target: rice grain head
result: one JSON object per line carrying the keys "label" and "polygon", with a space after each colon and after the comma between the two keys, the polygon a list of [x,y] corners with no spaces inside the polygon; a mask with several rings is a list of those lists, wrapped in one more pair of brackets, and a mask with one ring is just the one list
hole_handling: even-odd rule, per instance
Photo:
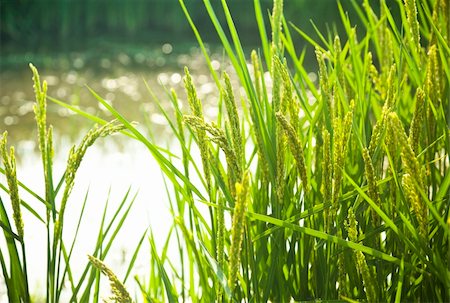
{"label": "rice grain head", "polygon": [[417,17],[417,9],[416,0],[404,0],[404,2],[407,18],[408,27],[410,32],[411,40],[410,42],[412,47],[415,49],[418,54],[420,54],[421,47],[420,44],[420,38],[419,23]]}
{"label": "rice grain head", "polygon": [[[185,67],[185,75],[184,82],[189,104],[193,115],[197,117],[202,121],[204,121],[202,105],[199,99],[191,76],[187,67]],[[208,193],[211,193],[211,170],[209,166],[209,149],[206,138],[206,134],[204,130],[199,129],[197,130],[198,142],[203,168],[204,173],[207,186]]]}
{"label": "rice grain head", "polygon": [[65,173],[64,177],[65,185],[57,221],[55,225],[55,238],[59,239],[61,236],[66,205],[74,185],[76,173],[88,148],[93,145],[96,140],[101,137],[104,137],[123,130],[126,128],[124,124],[118,124],[116,120],[114,120],[100,127],[94,126],[83,138],[78,147],[74,146],[70,149]]}
{"label": "rice grain head", "polygon": [[414,114],[410,125],[410,133],[408,138],[408,142],[414,153],[418,154],[419,143],[422,126],[422,122],[424,121],[425,117],[424,118],[425,112],[424,108],[425,104],[425,94],[422,88],[417,88],[417,94]]}
{"label": "rice grain head", "polygon": [[20,199],[18,189],[18,185],[16,167],[16,162],[14,149],[11,145],[9,155],[6,147],[7,143],[7,132],[5,131],[0,141],[0,151],[5,172],[5,175],[7,182],[9,190],[9,194],[13,211],[13,218],[17,231],[17,233],[21,241],[23,241],[24,233],[24,225],[20,205],[21,200]]}
{"label": "rice grain head", "polygon": [[[107,276],[110,282],[111,291],[113,296],[109,298],[111,301],[119,303],[132,303],[132,298],[123,284],[109,267],[102,261],[94,256],[88,255],[89,260],[92,265],[99,270],[106,276]],[[107,300],[104,301],[107,302]]]}
{"label": "rice grain head", "polygon": [[227,111],[229,121],[231,128],[232,142],[233,148],[239,164],[241,168],[245,160],[244,157],[244,147],[242,142],[240,126],[240,121],[237,109],[237,107],[230,80],[228,75],[225,71],[223,75],[225,85],[225,89],[223,90],[223,94]]}
{"label": "rice grain head", "polygon": [[292,154],[296,162],[298,171],[305,191],[308,192],[308,188],[309,188],[307,176],[303,148],[299,136],[293,127],[282,114],[280,111],[276,115],[277,119],[285,133],[287,137],[287,142],[290,148]]}
{"label": "rice grain head", "polygon": [[[322,132],[323,140],[323,151],[322,174],[322,184],[321,188],[325,203],[330,203],[332,196],[332,171],[331,150],[330,137],[330,133],[324,128]],[[329,208],[328,206],[324,208],[324,221],[325,231],[328,232],[330,231],[330,219]]]}

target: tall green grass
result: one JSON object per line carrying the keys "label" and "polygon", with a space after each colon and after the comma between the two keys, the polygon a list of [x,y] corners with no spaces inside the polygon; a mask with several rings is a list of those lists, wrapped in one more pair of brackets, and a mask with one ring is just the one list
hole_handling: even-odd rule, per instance
{"label": "tall green grass", "polygon": [[[84,201],[77,201],[82,203],[72,238],[64,235],[64,226],[65,210],[74,185],[76,173],[87,150],[97,139],[123,130],[124,126],[115,120],[100,127],[95,126],[85,135],[78,146],[73,146],[69,154],[65,173],[57,178],[54,173],[53,164],[54,150],[52,138],[53,130],[52,126],[47,126],[47,85],[45,81],[41,83],[37,69],[30,64],[33,75],[36,102],[34,108],[37,124],[38,144],[42,159],[43,175],[45,196],[42,197],[17,178],[14,146],[7,150],[7,132],[4,132],[0,142],[0,152],[3,164],[0,171],[5,176],[6,184],[0,183],[0,188],[8,194],[10,202],[0,199],[0,227],[2,228],[4,245],[0,246],[0,259],[3,277],[9,302],[61,302],[62,298],[70,294],[72,302],[99,302],[99,278],[98,271],[92,267],[86,256],[86,264],[74,264],[72,258],[79,236],[79,230],[83,223],[88,197],[87,191]],[[93,255],[94,265],[98,266],[108,253],[131,208],[135,197],[130,199],[128,191],[112,214],[112,218],[107,217],[108,205],[107,199],[98,229],[93,252],[85,252]],[[46,250],[46,269],[44,288],[44,297],[37,297],[29,285],[34,285],[36,281],[29,281],[29,268],[27,260],[40,249]],[[38,224],[44,224],[47,236],[41,241],[43,247],[33,247],[26,251],[27,232],[30,237],[42,236],[34,231],[34,227],[27,229],[27,222],[23,222],[22,212],[30,212]],[[31,197],[32,201],[23,201],[21,194]],[[134,260],[130,262],[130,267],[134,265]],[[140,249],[138,244],[135,253]]]}
{"label": "tall green grass", "polygon": [[[162,110],[177,142],[170,152],[157,146],[149,139],[151,131],[139,128],[93,91],[95,98],[112,113],[128,134],[143,143],[159,164],[166,177],[168,196],[173,217],[173,225],[162,248],[156,246],[152,231],[148,237],[151,253],[149,274],[143,277],[134,277],[140,288],[140,300],[151,302],[199,301],[204,302],[279,302],[321,300],[365,301],[373,302],[434,301],[450,301],[450,199],[449,140],[450,90],[449,41],[450,29],[448,1],[397,1],[402,23],[395,22],[384,0],[378,13],[373,12],[369,1],[352,2],[364,28],[355,28],[341,6],[339,12],[347,35],[337,36],[333,31],[309,36],[283,17],[283,0],[275,0],[270,17],[271,29],[265,27],[265,15],[258,0],[254,0],[255,16],[261,38],[261,48],[249,54],[245,53],[226,0],[220,1],[227,23],[221,23],[209,0],[203,2],[242,89],[242,96],[233,90],[228,75],[214,70],[200,33],[184,3],[180,0],[180,4],[204,54],[217,88],[219,113],[215,122],[202,113],[202,101],[197,96],[194,76],[186,67],[185,88],[190,110],[182,109],[181,102],[172,90],[167,93],[174,115]],[[319,83],[314,83],[303,66],[305,51],[298,52],[293,41],[300,36],[315,50],[319,71]],[[101,124],[107,122],[54,99],[49,99]],[[178,259],[169,258],[169,249],[177,252]],[[159,106],[164,101],[156,98],[149,87],[149,92]],[[64,252],[61,240],[57,236],[58,251]],[[50,216],[53,194],[47,199]],[[17,268],[17,275],[22,278],[24,270]],[[4,231],[12,230],[5,222]],[[44,167],[52,164],[44,159]]]}
{"label": "tall green grass", "polygon": [[[220,75],[210,67],[219,95],[218,104],[221,109],[217,121],[210,121],[203,115],[191,76],[186,69],[186,93],[191,111],[182,111],[175,95],[170,95],[178,123],[169,120],[174,136],[179,139],[183,166],[174,169],[160,158],[160,163],[173,187],[174,231],[168,237],[175,237],[178,244],[181,268],[174,269],[172,260],[157,256],[159,273],[152,273],[146,297],[158,300],[228,301],[277,302],[325,299],[381,301],[448,301],[450,296],[449,245],[449,112],[450,100],[449,35],[448,4],[444,1],[420,2],[409,0],[398,3],[402,22],[397,24],[383,0],[378,15],[372,10],[369,1],[352,2],[364,28],[355,28],[341,7],[340,14],[347,35],[339,37],[332,32],[318,33],[314,39],[283,18],[282,1],[274,1],[274,9],[270,15],[271,37],[267,37],[263,14],[258,1],[254,1],[256,21],[261,35],[261,48],[250,54],[245,53],[226,1],[221,1],[227,24],[220,23],[209,1],[205,0],[204,4],[245,94],[238,96],[230,88],[227,74]],[[295,49],[294,32],[315,48],[319,68],[319,85],[311,81],[303,65],[304,53]],[[179,1],[210,66],[210,60],[200,33],[183,2]],[[192,180],[193,173],[201,180],[200,184],[185,181],[184,176]],[[194,156],[191,144],[199,145],[200,154]],[[272,76],[269,83],[263,76],[267,71]],[[207,205],[209,213],[200,212]]]}

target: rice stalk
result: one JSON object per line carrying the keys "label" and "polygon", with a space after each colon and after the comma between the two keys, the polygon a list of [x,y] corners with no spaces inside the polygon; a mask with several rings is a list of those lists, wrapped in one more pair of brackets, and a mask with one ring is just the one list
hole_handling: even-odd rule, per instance
{"label": "rice stalk", "polygon": [[[322,132],[323,142],[323,151],[322,174],[322,184],[321,189],[324,199],[324,203],[329,204],[331,203],[332,195],[332,168],[331,154],[330,133],[324,128]],[[324,206],[324,228],[326,232],[330,232],[331,222],[330,214],[329,210],[329,206]]]}

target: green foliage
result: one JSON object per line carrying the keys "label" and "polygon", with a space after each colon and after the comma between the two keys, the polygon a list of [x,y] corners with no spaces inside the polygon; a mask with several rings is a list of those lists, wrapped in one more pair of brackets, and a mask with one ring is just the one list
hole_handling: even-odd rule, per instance
{"label": "green foliage", "polygon": [[[174,183],[173,208],[181,268],[173,277],[170,289],[184,299],[188,297],[194,301],[276,301],[327,299],[382,301],[419,300],[428,301],[449,300],[450,272],[448,268],[449,228],[447,223],[449,210],[449,152],[448,129],[449,102],[448,26],[443,1],[426,2],[406,1],[397,5],[403,22],[396,23],[385,2],[381,1],[376,13],[366,0],[362,5],[353,3],[363,29],[354,28],[342,6],[338,5],[345,34],[338,36],[332,31],[325,35],[318,31],[319,42],[279,16],[282,1],[274,2],[272,42],[268,40],[259,1],[254,1],[256,17],[262,42],[261,50],[251,52],[252,70],[248,66],[241,39],[226,1],[222,1],[222,12],[226,17],[226,26],[216,17],[219,12],[206,0],[204,4],[243,89],[242,105],[236,113],[229,103],[229,84],[216,81],[221,111],[217,122],[210,122],[199,113],[184,118],[185,125],[171,125],[176,138],[180,138],[184,168],[202,180],[207,178],[196,165],[192,149],[184,150],[185,140],[197,142],[211,171],[211,178],[206,189],[199,183]],[[243,168],[249,171],[250,194],[240,257],[235,257],[236,245],[235,227],[223,229],[223,214],[235,218],[239,200],[236,179],[243,171],[236,163],[236,146],[239,139],[247,147]],[[316,51],[321,80],[318,87],[308,78],[302,56],[297,54],[290,31],[293,27]],[[202,48],[204,43],[184,3],[179,0]],[[242,122],[238,137],[234,126],[236,114]],[[271,85],[261,77],[267,70],[272,76]],[[205,205],[209,208],[209,217],[198,210]],[[228,286],[223,281],[224,273],[232,277]],[[193,193],[209,191],[208,199]],[[192,96],[194,85],[188,85],[187,93]],[[213,79],[219,79],[216,71],[210,68]],[[174,101],[174,111],[179,113],[179,104]],[[199,136],[199,130],[205,131],[209,136]],[[175,179],[174,172],[169,172],[169,180]],[[208,53],[204,50],[206,61],[210,64]],[[293,65],[287,70],[283,61]],[[164,267],[166,276],[171,262]],[[223,118],[226,107],[229,119]],[[236,259],[241,265],[236,269]]]}
{"label": "green foliage", "polygon": [[[227,2],[222,0],[220,11],[207,0],[203,4],[231,63],[242,91],[241,104],[237,103],[227,74],[222,82],[214,69],[196,24],[183,0],[178,0],[197,38],[217,87],[219,112],[217,121],[208,121],[196,93],[195,78],[186,70],[185,87],[192,112],[182,111],[181,102],[174,93],[167,92],[176,120],[167,111],[162,111],[177,142],[173,154],[155,145],[145,133],[94,92],[94,96],[126,129],[128,135],[143,143],[159,164],[166,177],[173,225],[160,252],[150,234],[150,271],[146,277],[135,277],[145,302],[183,301],[280,302],[317,300],[418,301],[450,301],[450,197],[449,142],[450,88],[450,62],[448,1],[397,1],[402,22],[396,23],[384,0],[375,13],[369,1],[351,1],[363,29],[355,28],[342,6],[338,5],[344,34],[317,31],[317,41],[283,17],[282,0],[274,0],[271,24],[273,41],[269,41],[260,1],[254,0],[255,15],[261,39],[261,49],[246,55]],[[298,55],[290,30],[298,33],[316,52],[320,76],[318,86],[311,80],[303,64],[305,51]],[[72,282],[73,299],[88,300],[95,273],[91,271],[85,292],[79,297],[80,285]],[[46,135],[41,150],[47,151],[43,165],[51,168],[51,135]],[[2,217],[2,226],[8,241],[15,242],[10,224]],[[55,265],[49,267],[50,285],[58,285],[62,289],[61,279],[54,279]],[[77,109],[79,114],[106,126],[106,122]],[[168,249],[176,249],[178,259],[168,258]],[[55,200],[43,199],[55,214]],[[95,256],[102,260],[105,250],[97,250]],[[49,198],[56,197],[51,183]],[[50,286],[52,302],[58,299]],[[220,12],[225,18],[223,22],[216,16]],[[162,100],[154,99],[161,109]]]}

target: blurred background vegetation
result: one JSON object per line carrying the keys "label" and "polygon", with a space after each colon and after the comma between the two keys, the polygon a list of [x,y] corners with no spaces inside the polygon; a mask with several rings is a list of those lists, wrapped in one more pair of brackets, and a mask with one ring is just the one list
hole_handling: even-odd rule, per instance
{"label": "blurred background vegetation", "polygon": [[[21,57],[28,61],[30,54],[48,54],[54,52],[76,51],[87,52],[91,50],[109,52],[115,43],[120,45],[176,43],[194,43],[194,37],[177,0],[76,0],[1,0],[0,5],[0,34],[2,66],[20,63],[15,55],[25,52],[29,55]],[[310,19],[314,21],[320,31],[324,32],[334,24],[340,24],[336,0],[290,0],[285,2],[285,14],[287,19],[309,34],[315,34]],[[259,40],[254,15],[253,1],[231,0],[228,3],[242,39],[247,45],[259,45]],[[194,20],[206,41],[213,44],[216,40],[215,32],[201,1],[195,0],[186,2]],[[345,10],[349,11],[350,18],[357,24],[358,18],[353,8],[351,0],[342,0],[342,4]],[[267,11],[267,17],[272,4],[271,0],[261,1],[263,11]],[[220,1],[213,1],[216,7],[221,6]],[[8,55],[12,55],[15,60],[8,60]],[[224,15],[218,15],[219,19],[224,20]],[[270,23],[266,18],[266,27]],[[378,1],[374,4],[376,11]],[[363,0],[353,0],[358,3]]]}
{"label": "blurred background vegetation", "polygon": [[[34,96],[28,65],[31,61],[38,68],[49,84],[49,94],[72,104],[89,107],[92,114],[102,115],[102,109],[91,102],[91,96],[84,86],[88,84],[98,93],[116,104],[133,119],[136,113],[126,111],[129,107],[127,101],[144,102],[149,95],[142,79],[146,79],[156,94],[166,94],[159,84],[168,84],[183,96],[184,92],[180,74],[187,64],[196,75],[212,83],[212,79],[207,78],[208,70],[191,29],[181,8],[178,0],[0,0],[0,130],[8,130],[12,139],[22,140],[31,136],[29,131],[35,124],[32,111]],[[285,0],[285,19],[304,31],[315,40],[319,42],[312,21],[321,33],[338,32],[345,36],[340,19],[337,0]],[[254,12],[253,0],[227,0],[228,5],[247,55],[261,45]],[[202,0],[186,0],[186,5],[218,68],[225,70],[227,63],[221,46]],[[357,24],[357,35],[364,36],[364,29],[354,8],[354,4],[369,1],[377,14],[379,9],[379,0],[341,0],[342,7],[347,11],[352,24]],[[56,107],[48,110],[55,123],[71,129],[64,129],[64,133],[79,133],[79,124],[68,123],[65,117],[70,113],[60,113],[61,109]],[[306,69],[313,72],[317,69],[314,49],[308,46],[304,63]],[[261,7],[266,16],[265,21],[268,32],[270,27],[269,15],[273,4],[273,0],[261,0]],[[293,32],[292,36],[298,53],[308,44],[299,34]],[[211,1],[222,24],[226,24],[220,0]],[[395,12],[398,8],[398,0],[388,0],[387,4]],[[210,92],[211,83],[203,83],[205,94]]]}

